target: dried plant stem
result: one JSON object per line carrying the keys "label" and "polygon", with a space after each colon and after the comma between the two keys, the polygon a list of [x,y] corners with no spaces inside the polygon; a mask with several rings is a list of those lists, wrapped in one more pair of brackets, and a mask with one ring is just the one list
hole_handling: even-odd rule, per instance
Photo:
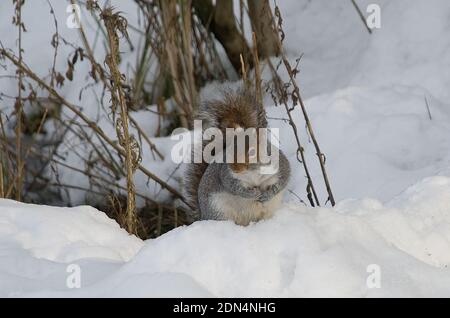
{"label": "dried plant stem", "polygon": [[4,182],[3,167],[3,161],[0,161],[0,198],[5,198],[4,186]]}
{"label": "dried plant stem", "polygon": [[[292,98],[294,103],[294,107],[300,105],[309,135],[314,145],[316,153],[318,157],[324,181],[328,195],[328,199],[333,207],[335,205],[335,201],[325,166],[325,155],[322,153],[314,133],[311,122],[302,98],[300,92],[300,90],[296,82],[295,76],[296,72],[295,73],[290,64],[283,49],[282,38],[278,35],[277,42],[281,58],[287,72],[288,72],[291,84],[292,84],[294,89],[292,93]],[[275,30],[279,30],[283,34],[284,34],[281,28],[281,16],[278,6],[275,10],[278,18],[278,28],[276,24],[275,19],[273,19],[273,26]]]}
{"label": "dried plant stem", "polygon": [[[96,81],[98,80],[97,75],[99,75],[101,80],[110,91],[113,90],[109,81],[105,79],[105,72],[99,63],[95,59],[93,51],[86,36],[83,25],[80,21],[79,30],[80,34],[84,47],[87,52],[87,56],[91,64],[93,77]],[[139,132],[144,139],[148,144],[152,152],[152,153],[156,153],[161,160],[164,160],[164,157],[154,144],[143,131],[137,122],[130,116],[130,121]],[[70,0],[73,5],[77,4],[77,0]]]}
{"label": "dried plant stem", "polygon": [[110,8],[104,11],[102,15],[108,35],[108,39],[110,51],[106,59],[106,63],[109,68],[112,80],[112,88],[111,92],[112,97],[113,109],[119,109],[120,116],[120,120],[117,120],[116,125],[119,143],[123,147],[125,155],[126,174],[127,184],[127,197],[126,224],[128,232],[136,235],[137,225],[135,194],[134,175],[138,161],[137,156],[132,148],[132,139],[130,135],[129,129],[128,108],[127,103],[123,89],[122,76],[118,65],[119,51],[120,53],[119,45],[118,24],[124,21],[118,14],[114,14]]}
{"label": "dried plant stem", "polygon": [[[1,172],[0,181],[0,198],[6,198],[5,189],[5,185],[8,184],[8,180],[10,179],[10,175],[13,169],[8,169],[11,165],[11,155],[6,146],[7,143],[6,138],[6,134],[2,116],[2,114],[0,111],[0,140],[1,144],[0,159],[0,174]],[[4,171],[4,167],[8,168]]]}
{"label": "dried plant stem", "polygon": [[251,84],[248,78],[245,62],[243,57],[241,53],[240,57],[241,63],[241,70],[243,82],[246,88],[246,89],[250,89],[250,86]]}
{"label": "dried plant stem", "polygon": [[183,42],[186,42],[188,37],[190,38],[190,29],[184,31],[184,26],[180,29],[178,25],[178,18],[176,0],[160,0],[161,16],[163,21],[165,41],[164,45],[170,73],[172,80],[174,91],[174,99],[182,111],[183,116],[180,119],[183,127],[189,127],[190,125],[195,104],[190,88],[195,84],[191,82],[191,78],[190,74],[192,70],[188,68],[192,64],[192,60],[188,60],[193,56],[184,51],[185,45],[179,43],[178,39],[177,32],[182,32]]}
{"label": "dried plant stem", "polygon": [[[16,200],[21,201],[23,175],[22,154],[21,155],[22,147],[22,128],[23,106],[22,96],[23,82],[23,73],[20,67],[17,68],[18,80],[18,96],[15,105],[16,121],[17,119],[15,131],[16,135],[16,165],[17,169],[16,171],[15,196]],[[21,0],[17,0],[15,9],[16,11],[16,24],[18,27],[18,43],[19,51],[18,56],[20,65],[23,61],[22,40],[23,23],[22,20],[22,7],[25,1]]]}
{"label": "dried plant stem", "polygon": [[[29,150],[30,154],[45,160],[48,162],[51,162],[64,167],[68,169],[81,174],[104,184],[105,185],[125,191],[127,191],[127,188],[122,186],[103,177],[92,173],[86,170],[83,170],[76,167],[70,165],[59,160],[54,158],[54,156],[50,155],[46,155],[39,151],[30,148]],[[136,196],[141,198],[153,204],[157,205],[158,203],[152,199],[136,191]],[[91,189],[79,189],[90,193]],[[36,178],[41,178],[40,173],[36,173]],[[2,192],[0,187],[0,198]],[[63,186],[60,184],[54,184],[56,185]],[[69,186],[72,188],[74,186]],[[102,193],[99,194],[103,195]]]}
{"label": "dried plant stem", "polygon": [[252,33],[253,47],[254,68],[255,74],[255,93],[257,101],[259,106],[262,107],[263,103],[262,92],[261,83],[262,85],[261,75],[260,62],[259,64],[258,46],[257,42],[256,33],[254,32]]}
{"label": "dried plant stem", "polygon": [[196,108],[196,105],[198,100],[196,84],[194,76],[194,60],[191,48],[192,42],[192,17],[191,12],[192,0],[188,0],[186,1],[181,1],[180,4],[181,8],[182,28],[182,35],[183,53],[182,57],[180,56],[181,63],[184,72],[185,82],[187,93],[192,111]]}
{"label": "dried plant stem", "polygon": [[[46,90],[51,95],[61,104],[67,107],[72,112],[97,134],[98,137],[114,149],[120,155],[125,156],[124,150],[114,141],[109,137],[106,134],[95,122],[91,120],[82,113],[77,106],[69,102],[43,80],[27,67],[24,63],[20,64],[17,58],[4,49],[0,47],[0,55],[2,55],[10,61],[17,67],[21,67],[22,71],[42,88]],[[191,208],[193,208],[176,189],[175,189],[162,180],[157,176],[141,165],[138,165],[138,169],[148,177],[158,183],[162,187],[181,200]]]}
{"label": "dried plant stem", "polygon": [[372,31],[367,24],[366,20],[363,13],[362,12],[355,0],[351,0],[352,3],[359,16],[365,27],[369,33],[370,34],[372,34]]}
{"label": "dried plant stem", "polygon": [[277,73],[275,68],[270,60],[268,60],[268,63],[273,75],[276,87],[280,96],[283,96],[282,101],[288,116],[288,124],[292,127],[294,135],[295,140],[297,144],[297,160],[302,164],[307,180],[307,188],[306,190],[308,199],[312,207],[313,206],[320,206],[320,201],[319,201],[311,175],[309,171],[308,165],[305,157],[304,148],[301,144],[297,126],[296,127],[292,114],[293,108],[288,107],[287,98],[283,92],[283,84]]}
{"label": "dried plant stem", "polygon": [[295,81],[292,70],[288,61],[284,53],[281,53],[284,63],[292,82],[294,87],[294,91],[297,97],[300,104],[301,108],[310,137],[314,145],[319,161],[323,177],[327,191],[328,195],[328,199],[333,207],[335,205],[335,200],[332,191],[327,173],[325,166],[325,156],[322,152],[319,145],[316,137],[315,136],[313,128],[311,123],[298,87]]}
{"label": "dried plant stem", "polygon": [[[25,155],[22,159],[21,164],[21,166],[17,168],[21,170],[19,171],[24,171],[26,160],[27,159],[29,155],[33,145],[31,144],[27,149],[25,153]],[[36,134],[40,134],[41,131],[45,122],[45,120],[47,117],[47,110],[46,110],[42,118],[41,118],[39,126],[36,132]],[[9,197],[11,194],[13,190],[13,183],[12,182],[6,193],[6,197]],[[21,177],[20,175],[16,175],[15,178],[15,183]]]}
{"label": "dried plant stem", "polygon": [[284,53],[281,53],[282,59],[290,78],[291,82],[294,87],[294,91],[293,94],[298,101],[301,108],[308,132],[315,148],[319,161],[323,177],[327,191],[328,195],[328,199],[333,207],[335,204],[334,195],[333,195],[329,180],[325,166],[325,155],[321,151],[320,147],[315,136],[314,131],[304,104],[302,97],[301,97],[299,88],[296,83],[293,73],[293,71]]}
{"label": "dried plant stem", "polygon": [[[79,26],[79,28],[78,28],[83,44],[84,47],[87,52],[87,56],[90,62],[91,62],[92,70],[92,75],[96,82],[97,81],[98,81],[97,75],[101,77],[99,78],[106,84],[104,85],[109,85],[108,81],[106,80],[105,79],[103,68],[96,62],[93,51],[90,45],[85,32],[84,30],[84,26],[83,26],[80,21]],[[77,5],[77,0],[71,0],[71,4],[76,5]]]}
{"label": "dried plant stem", "polygon": [[433,119],[432,116],[430,108],[427,97],[425,96],[424,98],[427,111],[430,121],[431,120]]}
{"label": "dried plant stem", "polygon": [[58,51],[59,43],[59,39],[58,22],[55,13],[54,9],[50,1],[51,0],[47,0],[47,3],[50,8],[50,14],[52,15],[55,28],[55,33],[52,40],[52,45],[54,48],[53,60],[52,65],[51,76],[50,85],[53,86],[55,85],[56,73],[56,66]]}
{"label": "dried plant stem", "polygon": [[164,158],[163,154],[159,151],[155,145],[144,132],[142,129],[134,119],[132,116],[128,116],[130,121],[147,143],[149,146],[152,152],[156,153],[161,160],[164,160]]}
{"label": "dried plant stem", "polygon": [[[245,25],[244,21],[245,7],[244,0],[239,0],[239,25],[240,33],[243,35],[245,35]],[[242,64],[243,57],[241,53],[241,62]],[[244,44],[245,46],[245,43]]]}

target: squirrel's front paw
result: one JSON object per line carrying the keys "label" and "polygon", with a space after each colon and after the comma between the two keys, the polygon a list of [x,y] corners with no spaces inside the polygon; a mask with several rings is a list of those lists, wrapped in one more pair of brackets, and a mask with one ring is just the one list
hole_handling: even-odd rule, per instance
{"label": "squirrel's front paw", "polygon": [[266,191],[267,192],[263,192],[259,194],[261,195],[258,195],[257,200],[258,202],[263,203],[264,203],[270,200],[271,198],[271,197],[270,193]]}
{"label": "squirrel's front paw", "polygon": [[276,185],[271,185],[268,190],[261,192],[261,193],[258,197],[258,201],[262,203],[264,203],[271,200],[279,191],[279,187]]}
{"label": "squirrel's front paw", "polygon": [[242,188],[240,195],[247,198],[251,199],[258,198],[259,195],[260,197],[261,192],[259,188],[244,188],[243,190]]}

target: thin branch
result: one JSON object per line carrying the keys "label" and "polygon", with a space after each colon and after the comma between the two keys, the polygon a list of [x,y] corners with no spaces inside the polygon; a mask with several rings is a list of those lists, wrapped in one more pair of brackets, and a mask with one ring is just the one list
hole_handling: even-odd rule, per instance
{"label": "thin branch", "polygon": [[365,27],[369,33],[370,34],[372,34],[372,31],[367,24],[367,22],[365,17],[355,0],[351,0],[352,3],[359,16]]}
{"label": "thin branch", "polygon": [[[16,121],[16,161],[17,171],[15,187],[16,198],[17,202],[21,200],[23,173],[22,157],[21,153],[22,149],[22,129],[23,107],[22,95],[23,85],[23,73],[20,67],[17,67],[18,79],[18,96],[15,105]],[[24,4],[24,0],[17,0],[15,10],[16,11],[15,22],[18,27],[19,64],[22,64],[23,60],[22,39],[22,34],[24,27],[22,20],[22,7]]]}
{"label": "thin branch", "polygon": [[430,108],[427,97],[425,95],[424,100],[425,98],[425,104],[427,109],[428,115],[430,120],[432,120],[432,116]]}
{"label": "thin branch", "polygon": [[[125,157],[124,151],[117,143],[107,136],[105,132],[100,127],[81,112],[78,107],[68,101],[63,97],[54,89],[27,67],[24,63],[20,64],[17,58],[4,49],[0,47],[0,55],[2,55],[18,67],[20,66],[26,75],[44,89],[60,103],[64,105],[87,125],[91,129],[96,132],[97,136],[107,143],[110,146],[119,154]],[[148,177],[156,182],[191,208],[193,208],[181,194],[175,189],[166,183],[157,176],[141,165],[137,168]]]}
{"label": "thin branch", "polygon": [[[313,181],[311,175],[309,171],[308,165],[305,157],[304,148],[301,143],[297,127],[292,116],[292,112],[295,108],[289,108],[287,101],[287,97],[283,97],[282,102],[285,108],[286,112],[288,116],[288,123],[292,128],[297,146],[297,159],[302,165],[308,182],[307,187],[307,196],[311,206],[320,206],[320,202],[317,195]],[[281,80],[276,72],[275,68],[270,60],[268,60],[268,64],[271,69],[272,73],[274,77],[275,84],[278,89],[278,93],[280,96],[285,95],[282,90],[283,90],[283,86]]]}
{"label": "thin branch", "polygon": [[[293,86],[294,90],[292,93],[292,98],[294,103],[294,107],[300,105],[301,110],[307,127],[308,132],[313,143],[318,157],[324,181],[328,195],[328,199],[333,207],[335,205],[335,201],[325,166],[325,155],[321,151],[320,147],[314,133],[311,122],[301,95],[300,90],[296,82],[295,77],[297,73],[297,70],[293,70],[283,50],[282,37],[277,37],[277,42],[279,49],[281,58],[286,70],[287,70],[290,80],[290,81]],[[280,10],[277,6],[275,9],[275,14],[278,19],[278,25],[275,24],[275,18],[273,21],[273,25],[274,29],[279,30],[281,34],[285,34],[282,30],[282,22]]]}

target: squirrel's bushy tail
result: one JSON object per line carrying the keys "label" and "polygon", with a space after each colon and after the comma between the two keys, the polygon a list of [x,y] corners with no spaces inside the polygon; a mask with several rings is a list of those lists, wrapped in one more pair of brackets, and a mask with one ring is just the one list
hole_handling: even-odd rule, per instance
{"label": "squirrel's bushy tail", "polygon": [[203,175],[208,167],[208,164],[204,162],[197,164],[192,163],[188,165],[185,173],[184,186],[184,194],[186,199],[191,206],[196,209],[188,216],[193,220],[198,220],[200,216],[199,206],[198,199],[198,188]]}
{"label": "squirrel's bushy tail", "polygon": [[[259,105],[252,91],[242,89],[234,90],[222,90],[222,98],[204,102],[200,107],[195,120],[202,120],[203,131],[212,127],[219,128],[225,136],[226,128],[232,128],[241,127],[245,129],[250,128],[267,128],[267,119],[265,110],[263,105]],[[195,220],[199,218],[200,214],[198,200],[198,188],[202,177],[208,167],[208,163],[203,162],[201,163],[191,163],[187,165],[184,182],[184,194],[188,203],[192,205],[196,210],[191,217]],[[206,144],[205,142],[200,142],[202,152]]]}

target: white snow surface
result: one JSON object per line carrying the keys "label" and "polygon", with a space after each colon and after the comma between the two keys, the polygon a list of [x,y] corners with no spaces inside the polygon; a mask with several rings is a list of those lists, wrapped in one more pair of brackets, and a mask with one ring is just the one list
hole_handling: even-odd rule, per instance
{"label": "white snow surface", "polygon": [[[281,107],[267,107],[271,126],[280,128],[282,148],[290,160],[294,172],[288,188],[284,205],[273,219],[243,227],[227,222],[200,222],[174,230],[154,240],[142,241],[128,234],[101,212],[90,207],[62,208],[28,205],[0,199],[0,296],[7,297],[134,297],[246,297],[309,297],[316,296],[339,297],[450,297],[450,92],[450,21],[450,2],[446,0],[399,0],[357,1],[363,9],[370,3],[378,3],[381,8],[382,27],[369,36],[349,1],[331,1],[279,0],[285,23],[287,53],[293,62],[300,53],[304,53],[300,66],[299,81],[318,140],[327,157],[327,168],[338,203],[336,207],[308,208],[303,203],[306,184],[302,169],[296,160],[296,151],[290,126],[280,120],[286,116]],[[321,199],[326,197],[312,145],[308,142],[300,112],[294,113]],[[0,38],[6,46],[14,46],[9,24],[12,13],[11,5],[3,1],[0,5]],[[176,166],[168,160],[159,163],[144,150],[145,166],[166,180]],[[47,51],[32,50],[33,42],[25,56],[28,64],[42,68],[53,55]],[[81,289],[68,289],[67,280],[71,274],[67,269],[73,263],[81,269]],[[156,144],[169,158],[172,141],[167,138],[153,138]],[[34,0],[26,5],[39,4],[29,14],[49,11],[45,1]],[[136,181],[138,190],[149,191],[146,179],[138,175]],[[1,84],[14,95],[15,81],[8,82],[2,77]],[[131,15],[136,11],[122,0],[119,9]],[[65,6],[59,1],[50,1],[63,17]],[[76,102],[79,89],[65,92],[67,98]],[[201,93],[205,96],[215,95],[214,88],[208,87]],[[75,181],[77,176],[62,173],[63,180]],[[140,123],[154,119],[135,114]],[[381,288],[372,288],[375,273]],[[72,33],[61,27],[64,36],[70,38]],[[131,61],[134,56],[125,54],[125,61]],[[105,124],[103,128],[113,134],[112,128]],[[150,191],[159,192],[152,184]],[[180,179],[182,170],[174,175]],[[39,70],[43,76],[48,70]]]}
{"label": "white snow surface", "polygon": [[[450,296],[450,177],[431,177],[418,183],[393,200],[385,204],[373,199],[341,201],[335,208],[322,208],[314,209],[288,203],[273,219],[243,227],[227,222],[201,222],[174,230],[157,239],[142,242],[119,229],[115,223],[90,207],[71,209],[29,206],[8,201],[1,201],[0,274],[0,296],[41,297],[226,297],[377,297]],[[68,264],[77,264],[81,269],[81,289],[69,289],[66,285]],[[372,273],[372,266],[377,266],[380,274],[380,288],[368,288],[367,281]]]}

